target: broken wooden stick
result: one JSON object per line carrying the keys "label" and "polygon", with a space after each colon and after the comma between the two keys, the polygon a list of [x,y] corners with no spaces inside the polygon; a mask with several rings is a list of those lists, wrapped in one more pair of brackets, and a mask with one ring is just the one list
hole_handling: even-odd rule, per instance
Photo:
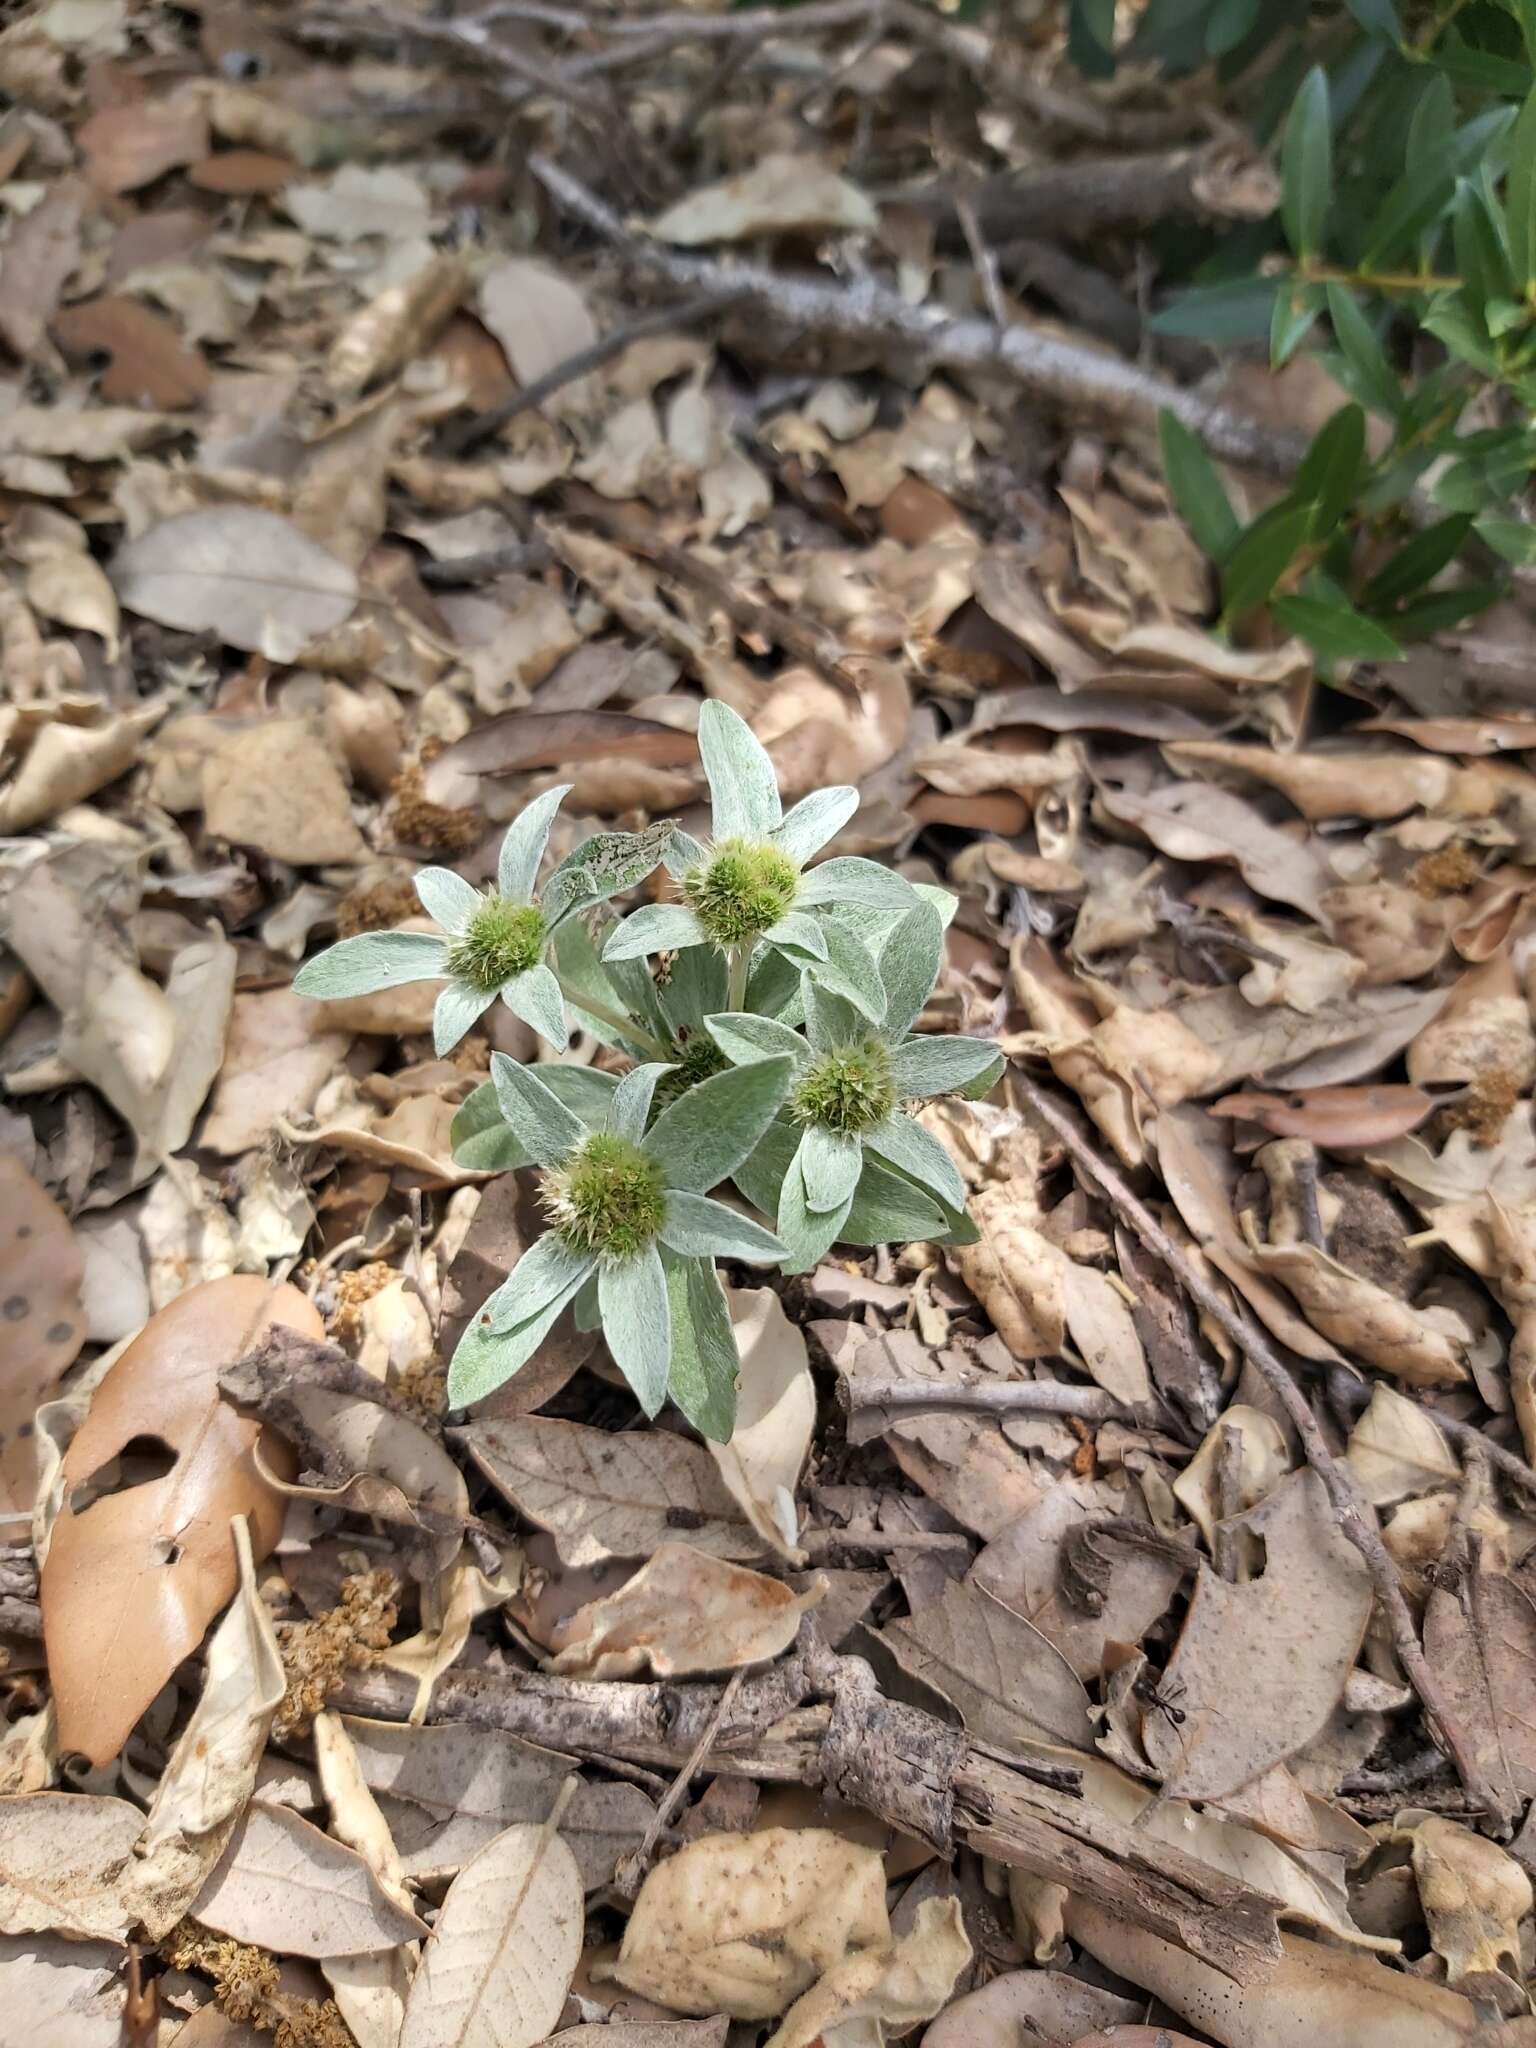
{"label": "broken wooden stick", "polygon": [[925,1414],[962,1413],[999,1418],[1012,1414],[1042,1414],[1068,1416],[1096,1422],[1114,1418],[1131,1419],[1131,1410],[1099,1387],[1044,1381],[992,1381],[973,1383],[868,1378],[844,1374],[839,1380],[838,1397],[847,1417],[847,1441],[854,1446],[883,1433],[896,1422]]}

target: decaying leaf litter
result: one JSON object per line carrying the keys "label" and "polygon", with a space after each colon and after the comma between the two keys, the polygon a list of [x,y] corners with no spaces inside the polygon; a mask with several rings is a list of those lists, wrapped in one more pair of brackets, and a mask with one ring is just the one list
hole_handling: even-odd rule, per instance
{"label": "decaying leaf litter", "polygon": [[[1321,680],[1302,641],[1218,638],[1210,566],[1170,500],[1155,437],[1159,403],[1203,435],[1252,509],[1339,393],[1305,354],[1269,385],[1198,350],[1148,355],[1137,307],[1159,209],[1251,221],[1277,203],[1268,164],[1206,134],[1199,94],[1129,105],[1075,77],[1050,23],[998,36],[895,1],[733,14],[187,9],[55,0],[0,29],[0,505],[3,1442],[0,2041],[398,2048],[873,2043],[927,2026],[930,2041],[1511,2044],[1530,2038],[1536,1643],[1536,1213],[1526,621],[1514,612],[1502,685],[1469,697],[1454,647]],[[437,1058],[429,983],[320,1006],[292,990],[297,965],[337,935],[431,930],[410,883],[426,860],[483,884],[506,824],[558,781],[572,785],[553,840],[706,815],[695,731],[705,698],[750,720],[788,803],[835,782],[864,800],[832,853],[874,857],[960,897],[924,1029],[997,1037],[1011,1062],[997,1090],[919,1112],[965,1181],[976,1242],[833,1251],[808,1275],[728,1290],[744,1382],[729,1445],[639,1413],[595,1335],[562,1318],[515,1378],[468,1413],[445,1411],[445,1359],[543,1227],[528,1172],[495,1177],[454,1120],[498,1052],[529,1060],[534,1034],[500,1005]],[[1014,228],[1072,256],[1000,267],[998,193],[956,206],[964,166],[1060,175],[1156,139],[1162,184],[1085,247],[1069,206],[1024,208]],[[578,1032],[565,1063],[616,1064]]]}

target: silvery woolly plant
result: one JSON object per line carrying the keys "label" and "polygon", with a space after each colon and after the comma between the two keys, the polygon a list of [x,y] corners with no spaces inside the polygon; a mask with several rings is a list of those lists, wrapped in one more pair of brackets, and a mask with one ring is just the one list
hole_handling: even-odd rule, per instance
{"label": "silvery woolly plant", "polygon": [[[460,1407],[487,1395],[529,1359],[567,1306],[585,1328],[597,1327],[648,1416],[670,1397],[703,1435],[722,1442],[732,1434],[739,1359],[716,1259],[807,1272],[834,1243],[974,1242],[961,1175],[907,1106],[946,1093],[982,1094],[1000,1078],[1003,1058],[990,1041],[913,1030],[938,977],[953,898],[864,858],[813,858],[849,822],[859,802],[851,786],[817,791],[783,813],[772,763],[742,718],[710,701],[700,711],[699,746],[712,800],[711,835],[702,843],[671,823],[588,838],[537,884],[563,787],[537,797],[507,831],[494,889],[482,892],[440,867],[417,876],[419,897],[445,934],[373,933],[343,940],[304,966],[294,985],[301,994],[334,999],[424,978],[446,978],[433,1015],[436,1048],[446,1052],[499,997],[561,1054],[573,1020],[609,1050],[605,1065],[515,1062],[500,1053],[453,1121],[456,1159],[478,1170],[536,1169],[548,1227],[470,1324],[450,1363],[449,1401]],[[617,914],[611,902],[661,867],[672,877],[677,898]]]}

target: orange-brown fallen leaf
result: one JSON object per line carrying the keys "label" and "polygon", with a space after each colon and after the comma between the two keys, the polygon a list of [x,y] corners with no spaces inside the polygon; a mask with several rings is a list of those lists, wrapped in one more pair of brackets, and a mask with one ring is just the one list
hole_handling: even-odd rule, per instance
{"label": "orange-brown fallen leaf", "polygon": [[67,1218],[48,1193],[11,1154],[0,1152],[0,1329],[4,1334],[4,1375],[0,1397],[0,1509],[23,1512],[31,1507],[36,1492],[36,1454],[31,1435],[33,1414],[78,1352],[86,1330],[80,1295],[83,1260]]}
{"label": "orange-brown fallen leaf", "polygon": [[1388,1142],[1415,1129],[1437,1108],[1437,1098],[1423,1087],[1395,1084],[1313,1088],[1278,1094],[1253,1089],[1227,1095],[1210,1105],[1210,1115],[1255,1121],[1277,1136],[1304,1138],[1330,1149],[1355,1149]]}
{"label": "orange-brown fallen leaf", "polygon": [[[40,1579],[43,1626],[62,1751],[79,1751],[97,1765],[115,1756],[137,1719],[234,1591],[238,1574],[229,1518],[246,1513],[257,1559],[270,1552],[281,1530],[285,1502],[259,1475],[252,1459],[260,1428],[220,1399],[218,1372],[253,1347],[274,1322],[318,1340],[325,1334],[320,1315],[298,1290],[254,1276],[231,1276],[191,1289],[158,1313],[103,1379],[63,1460],[63,1496]],[[135,1483],[135,1465],[158,1457],[165,1470]],[[284,1446],[273,1440],[264,1450],[268,1464],[283,1470]]]}

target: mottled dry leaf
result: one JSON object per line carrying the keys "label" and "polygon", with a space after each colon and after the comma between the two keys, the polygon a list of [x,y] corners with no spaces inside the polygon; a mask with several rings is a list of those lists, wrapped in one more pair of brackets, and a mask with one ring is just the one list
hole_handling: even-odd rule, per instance
{"label": "mottled dry leaf", "polygon": [[1424,1633],[1425,1654],[1462,1726],[1463,1736],[1501,1804],[1505,1819],[1512,1818],[1536,1792],[1536,1609],[1511,1578],[1476,1566],[1461,1575],[1455,1586],[1434,1585],[1426,1611]]}
{"label": "mottled dry leaf", "polygon": [[125,1952],[116,1945],[34,1935],[0,1938],[0,2010],[27,2015],[27,2048],[121,2048],[123,1988],[119,1979]]}
{"label": "mottled dry leaf", "polygon": [[977,1188],[968,1210],[981,1236],[974,1245],[953,1247],[947,1255],[957,1274],[985,1308],[992,1324],[1017,1359],[1030,1360],[1057,1355],[1063,1350],[1066,1329],[1065,1264],[1061,1251],[1033,1226],[1039,1212],[1032,1183],[1002,1181]]}
{"label": "mottled dry leaf", "polygon": [[199,1137],[200,1146],[229,1157],[264,1142],[278,1118],[307,1114],[324,1083],[342,1062],[351,1037],[328,1028],[327,1006],[294,995],[287,987],[234,996],[222,1065]]}
{"label": "mottled dry leaf", "polygon": [[167,171],[196,161],[207,154],[209,145],[208,121],[200,96],[185,91],[177,97],[156,101],[136,100],[98,110],[76,132],[76,142],[85,156],[88,179],[99,192],[118,195],[147,186]]}
{"label": "mottled dry leaf", "polygon": [[765,2048],[818,2048],[823,2041],[855,2040],[872,2048],[882,2048],[888,2026],[901,2035],[941,2010],[973,1954],[962,1923],[959,1898],[924,1899],[918,1904],[913,1925],[889,1950],[851,1954],[835,1965],[794,2004]]}
{"label": "mottled dry leaf", "polygon": [[723,2014],[707,2019],[676,2021],[618,2020],[569,2028],[549,2037],[552,2048],[620,2048],[724,2048],[731,2021]]}
{"label": "mottled dry leaf", "polygon": [[748,170],[726,180],[694,190],[659,216],[649,227],[656,239],[681,246],[745,240],[757,235],[790,232],[873,231],[878,224],[877,210],[863,192],[809,153],[766,155]]}
{"label": "mottled dry leaf", "polygon": [[1355,1424],[1348,1442],[1347,1460],[1372,1504],[1387,1507],[1407,1498],[1460,1483],[1460,1464],[1429,1412],[1383,1384],[1374,1386],[1370,1404]]}
{"label": "mottled dry leaf", "polygon": [[494,1729],[451,1724],[419,1726],[344,1717],[365,1783],[380,1800],[407,1873],[459,1867],[508,1826],[542,1819],[550,1811],[560,1785],[575,1767],[571,1760]]}
{"label": "mottled dry leaf", "polygon": [[1183,1574],[1178,1563],[1129,1545],[1106,1542],[1103,1555],[1111,1562],[1101,1612],[1090,1616],[1059,1596],[1059,1567],[1062,1542],[1086,1518],[1127,1512],[1126,1503],[1107,1487],[1066,1476],[1049,1488],[1037,1507],[1013,1522],[984,1549],[969,1572],[970,1581],[1031,1622],[1057,1649],[1084,1683],[1095,1683],[1102,1673],[1107,1643],[1136,1643],[1167,1608]]}
{"label": "mottled dry leaf", "polygon": [[560,2013],[582,1949],[584,1899],[576,1863],[553,1818],[541,1825],[521,1824],[501,1833],[466,1865],[449,1890],[411,1989],[399,2048],[530,2048],[547,2037]]}
{"label": "mottled dry leaf", "polygon": [[980,2043],[1010,2048],[1075,2048],[1084,2031],[1100,2025],[1118,2028],[1115,2040],[1145,2007],[1062,1970],[1029,1968],[1011,1971],[955,2002],[930,2026],[923,2038],[923,2048],[977,2048]]}
{"label": "mottled dry leaf", "polygon": [[37,1461],[31,1426],[37,1406],[49,1397],[85,1339],[86,1323],[81,1291],[85,1268],[81,1249],[62,1210],[10,1151],[0,1151],[0,1322],[5,1332],[5,1371],[0,1393],[0,1509],[18,1513],[30,1510],[36,1494]]}
{"label": "mottled dry leaf", "polygon": [[734,1430],[728,1443],[706,1445],[726,1487],[755,1531],[774,1549],[800,1563],[804,1556],[796,1547],[799,1517],[794,1494],[811,1445],[816,1413],[816,1393],[808,1366],[805,1339],[787,1316],[774,1289],[726,1289],[726,1295],[741,1361],[741,1376]]}
{"label": "mottled dry leaf", "polygon": [[881,1633],[904,1667],[954,1701],[973,1737],[998,1747],[1016,1750],[1032,1742],[1055,1742],[1082,1749],[1092,1748],[1092,1731],[1085,1689],[1064,1656],[1038,1628],[975,1583],[949,1585],[942,1599],[912,1616],[890,1622]]}
{"label": "mottled dry leaf", "polygon": [[160,1939],[188,1910],[221,1855],[253,1791],[272,1717],[286,1690],[286,1677],[269,1612],[258,1588],[247,1526],[240,1520],[234,1525],[241,1580],[237,1595],[209,1642],[202,1692],[162,1774],[121,1887],[132,1918],[143,1922],[152,1939]]}
{"label": "mottled dry leaf", "polygon": [[578,1679],[617,1679],[649,1673],[658,1679],[732,1669],[772,1659],[794,1642],[802,1612],[820,1599],[823,1589],[818,1580],[801,1596],[777,1580],[678,1543],[663,1543],[643,1568],[608,1598],[584,1606],[551,1633],[552,1671]]}
{"label": "mottled dry leaf", "polygon": [[1369,1620],[1372,1602],[1370,1578],[1358,1554],[1339,1531],[1320,1480],[1308,1469],[1295,1473],[1241,1523],[1264,1540],[1264,1576],[1233,1585],[1202,1567],[1179,1639],[1167,1666],[1162,1690],[1173,1695],[1184,1717],[1177,1724],[1155,1712],[1143,1722],[1143,1739],[1170,1798],[1217,1799],[1242,1787],[1309,1742],[1326,1724],[1341,1695]]}
{"label": "mottled dry leaf", "polygon": [[825,1829],[770,1828],[750,1835],[710,1835],[687,1845],[647,1876],[624,1936],[614,1974],[627,1988],[679,2012],[705,2015],[724,2011],[737,2019],[769,2019],[781,2013],[848,1953],[886,1949],[890,1940],[881,1856]]}
{"label": "mottled dry leaf", "polygon": [[1520,1926],[1534,1907],[1531,1878],[1513,1856],[1490,1840],[1449,1819],[1429,1815],[1397,1833],[1410,1842],[1413,1869],[1433,1949],[1445,1961],[1448,1981],[1470,1997],[1491,2000],[1509,2015],[1526,2010]]}
{"label": "mottled dry leaf", "polygon": [[738,1559],[760,1556],[762,1542],[743,1521],[707,1450],[663,1431],[613,1433],[563,1421],[531,1418],[479,1421],[454,1432],[484,1475],[528,1518],[551,1531],[567,1566],[583,1567],[611,1557],[647,1557],[663,1543],[681,1543],[718,1557]]}
{"label": "mottled dry leaf", "polygon": [[123,608],[161,624],[194,633],[210,632],[226,645],[265,656],[275,662],[291,662],[312,639],[341,625],[353,612],[358,596],[357,578],[346,565],[275,512],[231,502],[185,513],[164,521],[126,542],[113,560],[112,575]]}
{"label": "mottled dry leaf", "polygon": [[1229,792],[1191,784],[1172,784],[1143,792],[1099,783],[1099,798],[1110,817],[1134,825],[1163,853],[1176,860],[1234,864],[1256,894],[1296,907],[1327,929],[1323,898],[1333,879],[1320,849],[1270,824],[1259,811]]}
{"label": "mottled dry leaf", "polygon": [[115,1879],[130,1853],[143,1821],[140,1810],[125,1800],[89,1795],[42,1792],[0,1800],[0,1933],[14,1935],[53,1932],[85,1939],[125,1940],[132,1916]]}
{"label": "mottled dry leaf", "polygon": [[302,866],[359,860],[367,848],[352,817],[348,782],[328,750],[322,731],[303,720],[269,719],[226,736],[204,762],[201,798],[208,832],[234,844],[252,846],[280,860]]}
{"label": "mottled dry leaf", "polygon": [[1066,1932],[1102,1964],[1153,1995],[1224,2048],[1478,2048],[1480,2024],[1473,2004],[1456,1992],[1362,1954],[1283,1935],[1283,1960],[1258,1981],[1240,1986],[1210,1964],[1075,1895],[1066,1906]]}
{"label": "mottled dry leaf", "polygon": [[194,1918],[232,1939],[283,1954],[321,1959],[384,1950],[426,1934],[425,1926],[384,1892],[364,1859],[287,1808],[256,1799],[248,1807],[221,1860],[192,1906]]}
{"label": "mottled dry leaf", "polygon": [[1346,1267],[1312,1244],[1276,1245],[1249,1240],[1248,1257],[1262,1274],[1280,1280],[1318,1331],[1348,1354],[1414,1385],[1454,1384],[1467,1378],[1468,1372],[1452,1339],[1383,1286]]}
{"label": "mottled dry leaf", "polygon": [[1223,1097],[1208,1106],[1211,1116],[1239,1118],[1258,1123],[1277,1136],[1303,1138],[1330,1149],[1355,1149],[1387,1143],[1419,1127],[1436,1109],[1436,1098],[1420,1087],[1397,1084],[1295,1090],[1283,1096],[1252,1089]]}
{"label": "mottled dry leaf", "polygon": [[[192,1289],[156,1315],[103,1379],[63,1462],[64,1501],[55,1523],[41,1578],[41,1606],[61,1744],[101,1764],[115,1755],[138,1718],[236,1588],[238,1563],[229,1525],[233,1514],[248,1514],[258,1559],[274,1546],[284,1520],[282,1498],[259,1478],[252,1460],[260,1430],[219,1399],[219,1369],[257,1344],[264,1329],[279,1323],[319,1340],[324,1330],[314,1306],[295,1289],[240,1275]],[[169,1472],[76,1506],[74,1497],[111,1467],[127,1445],[146,1436],[175,1454]]]}

